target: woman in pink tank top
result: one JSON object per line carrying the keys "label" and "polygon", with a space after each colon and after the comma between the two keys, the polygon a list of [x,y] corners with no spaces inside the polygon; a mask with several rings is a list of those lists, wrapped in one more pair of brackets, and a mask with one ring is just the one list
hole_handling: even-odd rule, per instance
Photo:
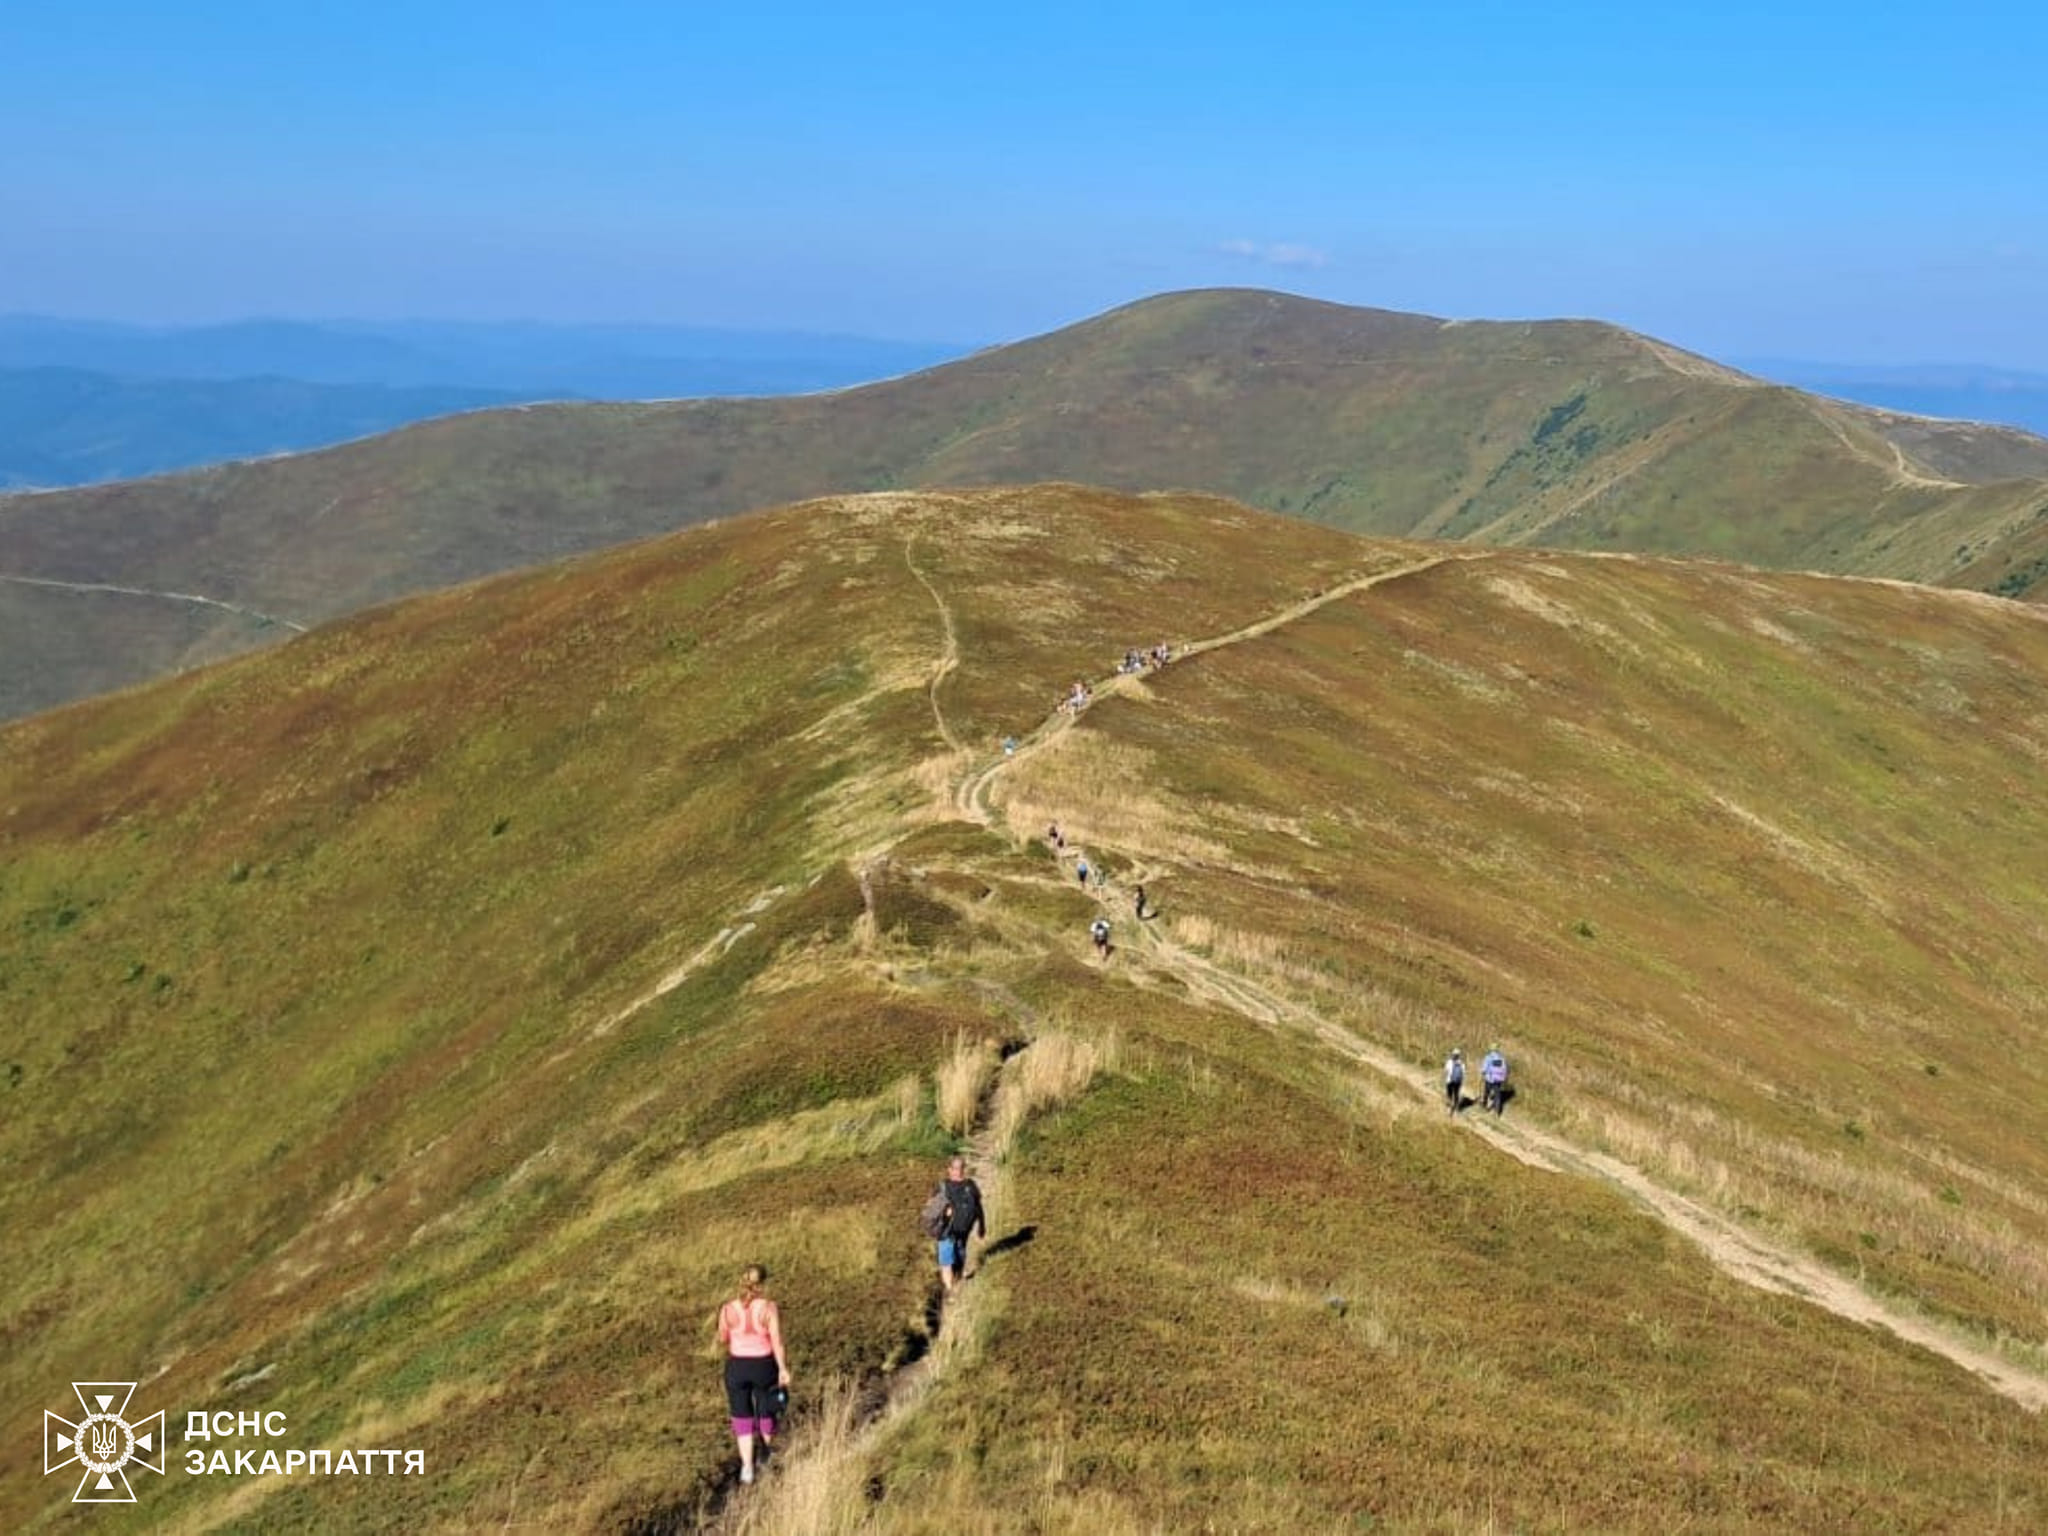
{"label": "woman in pink tank top", "polygon": [[772,1446],[776,1425],[776,1390],[787,1391],[789,1376],[777,1304],[762,1293],[768,1275],[763,1265],[749,1265],[743,1273],[739,1295],[719,1308],[717,1337],[727,1352],[725,1380],[733,1431],[741,1458],[741,1483],[750,1485],[755,1479],[757,1433],[764,1458]]}

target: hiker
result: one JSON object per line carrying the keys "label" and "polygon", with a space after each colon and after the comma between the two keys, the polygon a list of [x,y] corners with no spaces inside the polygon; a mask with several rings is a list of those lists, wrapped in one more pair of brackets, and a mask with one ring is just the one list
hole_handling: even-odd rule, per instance
{"label": "hiker", "polygon": [[741,1459],[740,1482],[750,1485],[755,1479],[757,1433],[763,1459],[770,1453],[776,1428],[776,1392],[786,1393],[790,1378],[781,1331],[778,1305],[763,1294],[768,1271],[757,1263],[743,1270],[739,1295],[722,1306],[718,1316],[718,1339],[727,1352],[724,1375],[733,1431]]}
{"label": "hiker", "polygon": [[977,1232],[986,1241],[987,1230],[981,1192],[977,1183],[967,1175],[965,1158],[956,1155],[950,1159],[945,1177],[937,1191],[945,1200],[941,1235],[937,1247],[937,1261],[943,1287],[949,1294],[958,1282],[967,1278],[967,1258],[969,1239]]}
{"label": "hiker", "polygon": [[1147,902],[1144,884],[1140,883],[1136,885],[1134,901],[1134,917],[1141,922],[1145,919]]}
{"label": "hiker", "polygon": [[1110,950],[1110,924],[1107,918],[1099,916],[1091,923],[1090,934],[1099,957],[1106,961]]}
{"label": "hiker", "polygon": [[1005,736],[1000,744],[1005,757],[1014,756],[1018,745],[1015,736]]}
{"label": "hiker", "polygon": [[1077,877],[1081,886],[1085,889],[1088,883],[1090,874],[1090,866],[1084,854],[1077,861]]}
{"label": "hiker", "polygon": [[1050,846],[1056,851],[1064,850],[1064,837],[1057,822],[1053,822],[1049,826],[1047,835]]}
{"label": "hiker", "polygon": [[1454,1048],[1446,1061],[1444,1075],[1445,1094],[1451,1115],[1456,1115],[1463,1106],[1462,1090],[1465,1079],[1465,1066],[1461,1049]]}
{"label": "hiker", "polygon": [[1106,866],[1096,865],[1094,871],[1094,884],[1098,893],[1106,891],[1108,877]]}
{"label": "hiker", "polygon": [[1498,1118],[1503,1112],[1507,1095],[1508,1065],[1497,1045],[1491,1048],[1482,1060],[1481,1073],[1483,1088],[1483,1109],[1491,1109]]}

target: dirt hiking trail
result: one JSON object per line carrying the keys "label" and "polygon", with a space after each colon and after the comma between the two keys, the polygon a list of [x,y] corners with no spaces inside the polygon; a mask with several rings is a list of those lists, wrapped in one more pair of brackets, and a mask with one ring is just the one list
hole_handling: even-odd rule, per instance
{"label": "dirt hiking trail", "polygon": [[146,589],[107,583],[79,582],[0,573],[0,580],[19,585],[55,590],[128,596],[211,608],[249,619],[261,624],[281,627],[295,633],[306,633],[307,625],[205,595]]}
{"label": "dirt hiking trail", "polygon": [[[1879,1326],[1966,1369],[1992,1390],[2036,1412],[2048,1406],[2048,1379],[1896,1305],[1872,1296],[1847,1277],[1658,1183],[1642,1170],[1601,1151],[1580,1147],[1522,1117],[1489,1120],[1476,1107],[1460,1118],[1490,1146],[1532,1168],[1603,1181],[1694,1244],[1724,1273],[1758,1289],[1798,1297],[1849,1321]],[[1410,1064],[1343,1025],[1173,943],[1152,925],[1136,924],[1146,963],[1180,980],[1195,995],[1271,1028],[1298,1031],[1441,1110],[1436,1087]],[[1487,554],[1439,555],[1353,579],[1236,630],[1185,645],[1170,664],[1181,667],[1208,652],[1257,639],[1341,599],[1454,560],[1485,559]],[[960,816],[992,829],[999,824],[992,793],[1004,770],[1055,745],[1079,718],[1063,708],[1018,742],[1014,752],[961,776],[952,798]],[[949,673],[958,661],[951,616],[938,592],[925,582],[945,618],[948,654],[941,666]],[[1122,689],[1130,679],[1116,675],[1095,686],[1097,700]],[[1142,884],[1152,873],[1140,866],[1130,878]],[[958,745],[941,718],[942,735],[951,748]]]}
{"label": "dirt hiking trail", "polygon": [[[924,1333],[912,1355],[858,1382],[805,1384],[790,1449],[771,1456],[751,1489],[739,1483],[737,1462],[698,1508],[692,1525],[673,1527],[730,1536],[775,1536],[818,1528],[823,1510],[846,1505],[848,1488],[864,1477],[874,1451],[899,1423],[918,1410],[934,1387],[974,1364],[999,1295],[979,1280],[991,1260],[1020,1240],[1015,1235],[1003,1240],[984,1239],[967,1278],[948,1294],[934,1281],[923,1315]],[[995,1127],[996,1105],[1026,1045],[999,1063],[979,1101],[966,1138],[969,1174],[982,1189],[985,1208],[1008,1218],[1011,1210],[1005,1164],[1007,1149],[999,1144]],[[991,984],[995,1005],[1031,1021],[1031,1009],[999,985]]]}
{"label": "dirt hiking trail", "polygon": [[[1383,583],[1419,573],[1450,562],[1487,558],[1481,554],[1458,553],[1429,556],[1395,567],[1351,578],[1254,622],[1225,633],[1179,645],[1169,666],[1179,666],[1201,655],[1267,635],[1340,600]],[[984,827],[996,826],[988,792],[998,776],[1007,768],[1048,748],[1078,721],[1079,716],[1061,708],[1019,740],[1015,751],[978,770],[968,772],[957,784],[953,799],[957,814]],[[1139,674],[1113,674],[1090,684],[1094,702],[1126,690]],[[940,662],[944,672],[950,672],[958,661],[951,614],[940,595],[926,583],[943,618],[951,659]],[[959,745],[941,718],[941,736],[952,749]]]}

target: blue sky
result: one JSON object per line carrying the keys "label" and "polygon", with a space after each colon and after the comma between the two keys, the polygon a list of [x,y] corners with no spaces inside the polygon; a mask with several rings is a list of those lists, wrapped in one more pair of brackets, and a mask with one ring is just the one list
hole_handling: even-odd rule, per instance
{"label": "blue sky", "polygon": [[1969,360],[2048,370],[2048,7],[1960,0],[1945,7],[1719,0],[1713,5],[1327,3],[1014,5],[726,3],[192,3],[0,0],[0,309],[168,322],[256,315],[674,321],[980,342],[1026,335],[1157,290],[1218,284],[1275,286],[1349,302],[1464,316],[1597,315],[1712,353],[1877,361]]}

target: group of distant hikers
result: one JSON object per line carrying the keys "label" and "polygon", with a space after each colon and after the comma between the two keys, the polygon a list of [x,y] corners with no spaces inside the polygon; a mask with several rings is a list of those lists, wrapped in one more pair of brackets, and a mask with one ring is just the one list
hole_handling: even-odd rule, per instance
{"label": "group of distant hikers", "polygon": [[[721,1306],[717,1315],[717,1338],[725,1353],[724,1374],[731,1428],[740,1457],[740,1483],[753,1484],[758,1470],[772,1455],[778,1424],[787,1411],[791,1379],[778,1304],[764,1294],[768,1273],[764,1265],[752,1264],[743,1269],[737,1294]],[[936,1259],[943,1293],[949,1295],[968,1275],[969,1244],[976,1237],[987,1243],[986,1208],[979,1185],[968,1173],[964,1156],[955,1155],[918,1216],[921,1229],[936,1245]]]}
{"label": "group of distant hikers", "polygon": [[[1507,1099],[1513,1096],[1508,1083],[1508,1062],[1498,1046],[1493,1046],[1481,1059],[1482,1111],[1491,1111],[1498,1117],[1503,1114]],[[1462,1050],[1454,1047],[1446,1061],[1444,1071],[1444,1091],[1449,1113],[1455,1116],[1472,1102],[1465,1098],[1463,1091],[1466,1079],[1466,1068]]]}
{"label": "group of distant hikers", "polygon": [[[1115,669],[1117,676],[1133,675],[1149,669],[1162,669],[1170,663],[1173,653],[1170,643],[1162,642],[1148,649],[1128,649]],[[1085,680],[1076,679],[1056,704],[1056,711],[1079,715],[1093,700],[1093,690]],[[1012,750],[1006,742],[1006,754]]]}
{"label": "group of distant hikers", "polygon": [[[1091,863],[1086,854],[1076,850],[1075,876],[1083,891],[1106,892],[1108,885],[1108,872],[1100,863]],[[1098,957],[1106,962],[1113,950],[1110,921],[1106,915],[1097,915],[1089,926],[1090,939]],[[1144,883],[1135,884],[1133,895],[1133,916],[1142,922],[1157,914],[1149,907]],[[1057,860],[1066,852],[1066,837],[1056,820],[1047,826],[1046,841]]]}

